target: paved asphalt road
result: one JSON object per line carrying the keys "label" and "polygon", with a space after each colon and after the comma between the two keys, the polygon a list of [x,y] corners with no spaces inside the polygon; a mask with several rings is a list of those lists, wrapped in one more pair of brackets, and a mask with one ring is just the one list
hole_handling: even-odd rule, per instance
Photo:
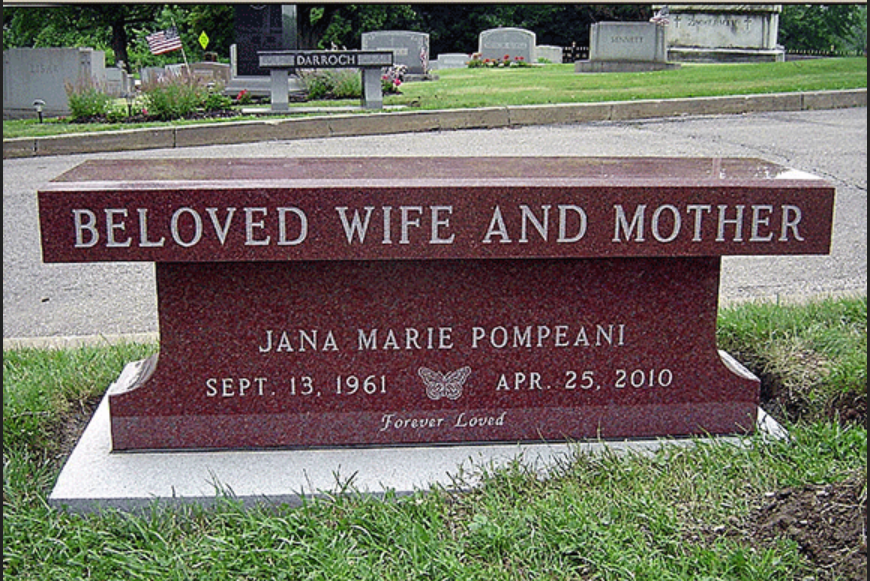
{"label": "paved asphalt road", "polygon": [[759,157],[824,177],[837,187],[833,246],[830,256],[766,257],[724,257],[720,295],[723,302],[751,299],[788,300],[817,295],[866,294],[867,241],[867,108],[763,113],[732,116],[712,116],[482,130],[472,130],[304,140],[233,145],[4,160],[3,235],[3,339],[18,338],[156,333],[157,325],[154,271],[151,263],[41,264],[35,191],[43,184],[86,159],[193,157],[306,157],[383,155],[396,156],[533,156],[556,155],[599,156],[694,156]]}

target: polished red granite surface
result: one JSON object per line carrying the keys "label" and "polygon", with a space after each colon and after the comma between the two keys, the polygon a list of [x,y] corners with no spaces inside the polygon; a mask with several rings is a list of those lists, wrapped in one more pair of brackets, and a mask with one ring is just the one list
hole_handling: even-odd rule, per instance
{"label": "polished red granite surface", "polygon": [[160,356],[130,366],[112,388],[110,399],[113,445],[116,450],[373,445],[648,437],[752,432],[757,411],[759,381],[721,357],[715,342],[720,255],[824,254],[830,247],[834,189],[821,179],[758,159],[566,158],[374,158],[91,161],[64,174],[39,191],[43,251],[46,262],[155,260],[161,340]]}
{"label": "polished red granite surface", "polygon": [[704,256],[778,254],[825,254],[829,249],[834,189],[817,178],[755,159],[608,158],[335,158],[310,159],[91,161],[75,168],[40,190],[39,198],[44,261],[50,262],[129,261],[183,262],[378,259],[537,258],[618,256]]}
{"label": "polished red granite surface", "polygon": [[714,341],[719,258],[643,259],[404,261],[204,264],[157,264],[162,347],[155,373],[141,387],[110,397],[115,448],[238,447],[597,438],[744,432],[752,429],[758,394],[758,382],[734,375],[720,360]]}

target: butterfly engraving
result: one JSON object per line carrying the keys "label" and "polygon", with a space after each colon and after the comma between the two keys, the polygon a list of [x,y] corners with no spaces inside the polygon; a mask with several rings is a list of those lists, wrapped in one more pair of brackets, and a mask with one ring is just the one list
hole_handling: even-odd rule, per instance
{"label": "butterfly engraving", "polygon": [[426,386],[426,392],[428,397],[433,400],[437,400],[443,397],[452,400],[458,399],[462,394],[462,389],[466,380],[471,373],[471,368],[466,366],[452,372],[444,374],[424,367],[418,368],[418,374],[421,378]]}

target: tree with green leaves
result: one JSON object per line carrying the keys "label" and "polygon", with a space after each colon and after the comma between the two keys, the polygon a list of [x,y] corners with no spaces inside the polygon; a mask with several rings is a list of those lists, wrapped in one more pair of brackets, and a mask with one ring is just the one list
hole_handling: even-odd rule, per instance
{"label": "tree with green leaves", "polygon": [[790,52],[812,51],[827,52],[831,51],[856,54],[866,51],[867,21],[867,6],[850,4],[812,5],[787,4],[783,8],[780,21],[778,42]]}
{"label": "tree with green leaves", "polygon": [[111,50],[115,62],[122,61],[130,72],[128,49],[131,42],[130,32],[133,28],[153,21],[163,7],[157,4],[85,4],[63,4],[49,7],[25,6],[4,8],[4,49],[13,46],[47,47],[58,46],[87,46],[100,50]]}

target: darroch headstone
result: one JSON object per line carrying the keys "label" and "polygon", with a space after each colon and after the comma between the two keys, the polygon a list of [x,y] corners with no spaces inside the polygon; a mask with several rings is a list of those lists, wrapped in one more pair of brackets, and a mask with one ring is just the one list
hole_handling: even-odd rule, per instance
{"label": "darroch headstone", "polygon": [[47,117],[65,116],[70,113],[69,103],[66,87],[84,84],[105,90],[107,83],[104,52],[90,48],[13,48],[4,50],[3,87],[3,103],[4,119],[34,118],[34,101],[39,100],[44,102],[42,113]]}
{"label": "darroch headstone", "polygon": [[384,30],[361,33],[361,50],[392,50],[394,57],[394,65],[405,65],[407,74],[413,76],[427,75],[430,67],[429,46],[429,34],[411,31],[391,30]]}
{"label": "darroch headstone", "polygon": [[715,345],[721,255],[827,254],[830,246],[834,188],[819,178],[762,160],[717,158],[376,158],[91,160],[74,168],[40,189],[38,196],[43,259],[47,262],[155,261],[161,354],[128,365],[108,393],[114,451],[351,446],[663,437],[752,433],[758,414],[759,380]]}
{"label": "darroch headstone", "polygon": [[535,52],[536,36],[534,32],[519,28],[507,27],[484,30],[479,36],[479,51],[481,60],[497,60],[502,61],[507,59],[511,61],[521,60],[527,63],[534,63],[536,58]]}

